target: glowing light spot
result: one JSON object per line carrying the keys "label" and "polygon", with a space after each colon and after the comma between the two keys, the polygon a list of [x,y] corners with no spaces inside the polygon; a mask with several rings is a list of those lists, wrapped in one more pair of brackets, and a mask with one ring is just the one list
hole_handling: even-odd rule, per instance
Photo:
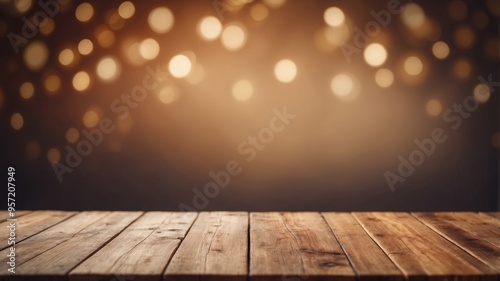
{"label": "glowing light spot", "polygon": [[24,51],[23,56],[24,61],[28,68],[35,71],[38,70],[44,66],[48,58],[49,53],[47,48],[45,44],[39,41],[35,41],[27,46]]}
{"label": "glowing light spot", "polygon": [[456,21],[460,21],[464,20],[467,16],[468,10],[467,6],[463,1],[459,0],[455,0],[455,1],[450,2],[448,6],[448,12],[451,18]]}
{"label": "glowing light spot", "polygon": [[158,55],[160,51],[160,46],[157,41],[151,38],[147,38],[140,43],[139,48],[139,52],[142,58],[147,60],[151,60],[155,59]]}
{"label": "glowing light spot", "polygon": [[225,48],[231,51],[235,51],[241,49],[244,45],[245,44],[247,39],[246,32],[242,27],[236,24],[230,24],[223,30],[221,40]]}
{"label": "glowing light spot", "polygon": [[439,41],[437,42],[435,42],[432,47],[432,51],[435,57],[439,59],[444,59],[447,57],[448,57],[450,50],[448,46],[445,42]]}
{"label": "glowing light spot", "polygon": [[16,130],[20,130],[23,126],[24,124],[24,120],[23,116],[19,113],[15,113],[13,114],[12,115],[10,121],[12,128]]}
{"label": "glowing light spot", "polygon": [[453,69],[453,73],[457,78],[464,79],[468,78],[471,73],[472,69],[470,62],[466,59],[458,59],[454,64]]}
{"label": "glowing light spot", "polygon": [[168,32],[173,27],[174,23],[174,16],[170,9],[169,9],[165,7],[158,7],[160,8],[156,8],[149,13],[148,18],[148,23],[151,29],[156,32],[162,34]]}
{"label": "glowing light spot", "polygon": [[54,164],[59,162],[61,158],[61,155],[58,149],[54,148],[52,148],[48,150],[47,154],[47,158],[50,163]]}
{"label": "glowing light spot", "polygon": [[201,82],[204,79],[205,75],[205,71],[203,67],[199,64],[194,64],[193,68],[192,66],[192,71],[186,76],[186,80],[190,83],[193,84],[197,84]]}
{"label": "glowing light spot", "polygon": [[158,96],[159,100],[163,103],[165,104],[169,104],[173,102],[177,99],[178,95],[178,93],[174,87],[170,86],[166,86],[159,91]]}
{"label": "glowing light spot", "polygon": [[472,20],[475,27],[479,29],[483,29],[487,27],[489,23],[489,17],[485,12],[481,11],[476,11],[473,16]]}
{"label": "glowing light spot", "polygon": [[104,26],[99,26],[95,31],[94,33],[97,40],[97,42],[100,46],[105,48],[109,47],[113,45],[116,39],[114,33],[106,27]]}
{"label": "glowing light spot", "polygon": [[119,30],[123,27],[125,23],[124,19],[120,16],[117,10],[112,9],[111,11],[110,9],[106,15],[106,22],[107,22],[109,27],[113,30]]}
{"label": "glowing light spot", "polygon": [[121,3],[118,9],[118,12],[120,16],[124,19],[128,19],[132,17],[135,13],[135,7],[132,2],[128,1],[124,1],[126,2]]}
{"label": "glowing light spot", "polygon": [[407,58],[404,63],[404,70],[410,75],[414,76],[418,75],[422,72],[423,68],[423,64],[421,60],[417,57],[413,56],[411,56]]}
{"label": "glowing light spot", "polygon": [[70,143],[76,143],[78,141],[79,137],[79,133],[77,129],[73,128],[69,128],[66,132],[65,136],[66,140]]}
{"label": "glowing light spot", "polygon": [[434,99],[430,99],[426,104],[426,110],[429,115],[434,117],[439,115],[442,111],[442,107],[441,103],[438,100]]}
{"label": "glowing light spot", "polygon": [[67,66],[73,63],[73,62],[75,58],[74,52],[70,49],[65,49],[61,51],[59,55],[59,61],[61,65]]}
{"label": "glowing light spot", "polygon": [[52,33],[55,27],[55,24],[53,20],[49,18],[46,18],[40,25],[40,32],[44,35],[48,35]]}
{"label": "glowing light spot", "polygon": [[86,126],[87,128],[91,128],[96,127],[99,121],[99,114],[94,110],[89,110],[85,112],[82,119],[84,126]]}
{"label": "glowing light spot", "polygon": [[401,14],[401,19],[404,24],[411,29],[416,29],[421,28],[424,24],[426,20],[426,16],[425,16],[424,12],[420,6],[414,3],[410,3],[403,6]]}
{"label": "glowing light spot", "polygon": [[354,82],[351,77],[345,74],[341,74],[337,75],[331,80],[330,87],[333,93],[338,97],[344,99],[348,100],[350,96],[353,96],[354,92]]}
{"label": "glowing light spot", "polygon": [[[328,26],[322,29],[323,31],[321,35],[326,40],[329,47],[336,47],[340,46],[346,42],[348,40],[349,36],[349,28],[345,25],[339,25],[341,26],[334,27]],[[319,42],[317,38],[316,40],[316,44],[320,43]]]}
{"label": "glowing light spot", "polygon": [[112,57],[106,57],[102,59],[101,59],[97,65],[96,71],[99,78],[103,80],[103,81],[110,82],[114,80],[119,76],[120,72],[120,67],[116,59]]}
{"label": "glowing light spot", "polygon": [[480,103],[484,103],[488,101],[491,95],[491,92],[489,86],[486,84],[481,83],[481,84],[476,85],[473,91],[473,96],[476,101]]}
{"label": "glowing light spot", "polygon": [[268,16],[268,10],[266,6],[260,3],[257,3],[253,5],[250,11],[250,14],[253,19],[257,21],[261,21],[265,20]]}
{"label": "glowing light spot", "polygon": [[76,8],[75,13],[76,18],[81,22],[86,22],[90,20],[93,16],[94,12],[93,6],[91,4],[87,3],[82,3]]}
{"label": "glowing light spot", "polygon": [[286,3],[286,0],[263,0],[262,2],[266,4],[268,6],[272,8],[278,8],[282,6]]}
{"label": "glowing light spot", "polygon": [[90,77],[87,72],[83,71],[80,71],[74,75],[72,82],[74,88],[78,91],[83,91],[87,89],[89,87],[90,83]]}
{"label": "glowing light spot", "polygon": [[56,75],[51,75],[47,76],[44,82],[44,86],[45,88],[48,92],[50,94],[56,93],[60,88],[61,86],[61,79]]}
{"label": "glowing light spot", "polygon": [[91,53],[93,49],[93,44],[91,40],[87,39],[84,39],[80,41],[78,45],[78,50],[81,55],[87,55]]}
{"label": "glowing light spot", "polygon": [[247,80],[238,80],[233,86],[232,89],[232,93],[234,98],[239,101],[245,101],[251,98],[253,94],[253,85]]}
{"label": "glowing light spot", "polygon": [[294,80],[297,74],[297,68],[294,62],[288,59],[282,59],[284,60],[280,60],[275,66],[274,69],[274,73],[277,80],[283,83],[288,83]]}
{"label": "glowing light spot", "polygon": [[203,18],[198,25],[198,31],[201,37],[206,40],[208,41],[212,41],[218,38],[220,35],[222,31],[222,25],[218,19],[212,16],[208,16]]}
{"label": "glowing light spot", "polygon": [[323,17],[327,25],[334,27],[339,26],[343,24],[345,20],[345,16],[342,10],[336,7],[330,7],[325,10]]}
{"label": "glowing light spot", "polygon": [[31,140],[32,141],[28,141],[25,147],[25,151],[26,155],[30,160],[34,160],[38,158],[41,152],[41,149],[39,144],[38,143],[38,142]]}
{"label": "glowing light spot", "polygon": [[476,35],[474,31],[470,26],[466,25],[462,25],[455,30],[454,35],[454,39],[458,46],[461,48],[465,49],[469,49],[475,44],[476,40]]}
{"label": "glowing light spot", "polygon": [[394,75],[390,70],[386,69],[378,69],[375,75],[375,81],[379,87],[386,88],[392,85],[394,80]]}
{"label": "glowing light spot", "polygon": [[130,39],[124,43],[123,48],[126,57],[127,57],[128,61],[134,65],[141,65],[147,61],[143,58],[140,52],[140,46],[142,42],[138,42],[134,40]]}
{"label": "glowing light spot", "polygon": [[34,94],[34,89],[35,91],[33,84],[30,82],[24,82],[20,87],[20,91],[19,89],[20,94],[23,99],[30,99]]}
{"label": "glowing light spot", "polygon": [[365,61],[371,66],[375,67],[381,65],[386,61],[387,57],[387,52],[385,48],[385,47],[380,44],[376,43],[372,43],[365,48],[363,53]]}
{"label": "glowing light spot", "polygon": [[192,67],[192,64],[189,58],[184,55],[176,55],[170,60],[169,65],[169,70],[173,77],[180,78],[186,77],[190,72]]}
{"label": "glowing light spot", "polygon": [[31,7],[32,5],[32,1],[30,0],[15,0],[14,2],[14,6],[16,10],[20,13],[24,13],[28,11]]}

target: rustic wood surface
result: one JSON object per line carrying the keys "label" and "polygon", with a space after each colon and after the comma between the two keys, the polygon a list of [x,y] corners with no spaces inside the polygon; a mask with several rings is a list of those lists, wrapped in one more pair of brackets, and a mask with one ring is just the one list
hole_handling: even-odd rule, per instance
{"label": "rustic wood surface", "polygon": [[292,212],[278,213],[214,212],[119,212],[99,211],[77,212],[51,211],[18,211],[16,217],[16,261],[15,274],[8,272],[8,256],[10,249],[6,242],[9,237],[7,214],[3,212],[5,219],[0,220],[0,238],[4,240],[0,252],[0,280],[140,281],[145,280],[186,281],[244,281],[383,280],[399,281],[408,280],[458,281],[475,280],[500,280],[500,213],[445,212],[437,213],[342,213]]}

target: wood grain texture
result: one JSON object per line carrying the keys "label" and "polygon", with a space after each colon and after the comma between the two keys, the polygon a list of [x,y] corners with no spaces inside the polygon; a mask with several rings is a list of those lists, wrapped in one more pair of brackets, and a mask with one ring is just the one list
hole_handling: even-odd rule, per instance
{"label": "wood grain texture", "polygon": [[[75,267],[86,258],[92,254],[109,241],[132,222],[140,216],[142,212],[82,212],[59,224],[27,239],[18,246],[16,251],[18,256],[15,275],[8,275],[4,280],[39,280],[39,275],[44,275],[47,280],[66,280],[68,272]],[[0,270],[6,272],[6,263],[0,264]],[[6,250],[0,252],[2,256],[6,255]]]}
{"label": "wood grain texture", "polygon": [[494,280],[498,277],[495,271],[438,234],[407,213],[353,213],[355,217],[367,232],[410,280],[425,280],[429,279],[436,280]]}
{"label": "wood grain texture", "polygon": [[376,280],[380,279],[389,280],[404,280],[405,276],[372,239],[354,217],[349,213],[321,213],[333,232],[343,249],[360,280]]}
{"label": "wood grain texture", "polygon": [[355,280],[356,276],[348,260],[328,225],[319,213],[251,213],[250,218],[250,281],[270,280],[290,281],[295,280]]}
{"label": "wood grain texture", "polygon": [[128,276],[135,281],[158,280],[162,279],[162,274],[170,259],[191,226],[198,213],[148,212],[128,227],[114,239],[96,253],[70,272],[69,280],[74,281],[87,281],[110,280],[115,276]]}
{"label": "wood grain texture", "polygon": [[248,271],[247,267],[248,253],[248,213],[244,212],[201,212],[170,262],[166,269],[164,280],[169,281],[201,280],[244,281],[247,279]]}
{"label": "wood grain texture", "polygon": [[[5,210],[1,210],[3,211],[0,211],[0,222],[6,221],[7,219],[11,219],[10,215],[9,217],[9,212]],[[32,212],[33,211],[27,210],[20,210],[15,212],[15,217],[13,218],[18,218],[23,216]]]}
{"label": "wood grain texture", "polygon": [[414,213],[414,216],[429,227],[457,245],[473,256],[490,266],[500,273],[500,220],[475,213]]}
{"label": "wood grain texture", "polygon": [[485,212],[480,214],[486,215],[492,217],[493,217],[500,220],[500,212]]}
{"label": "wood grain texture", "polygon": [[[53,226],[70,217],[76,214],[76,212],[52,211],[36,211],[34,212],[28,212],[22,216],[17,216],[16,227],[16,243],[19,243],[27,238],[32,236],[48,228]],[[0,231],[0,241],[7,241],[10,234],[9,231]],[[9,221],[5,221],[0,224],[0,229],[4,230],[8,227],[11,222]],[[4,249],[9,246],[5,243],[0,249]]]}

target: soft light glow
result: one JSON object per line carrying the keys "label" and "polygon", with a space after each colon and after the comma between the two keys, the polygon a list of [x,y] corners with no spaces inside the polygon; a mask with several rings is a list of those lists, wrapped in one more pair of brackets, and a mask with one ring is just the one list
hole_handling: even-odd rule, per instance
{"label": "soft light glow", "polygon": [[466,25],[462,25],[456,29],[454,33],[454,37],[455,41],[460,48],[465,49],[470,49],[475,44],[476,40],[476,36],[475,32],[470,26]]}
{"label": "soft light glow", "polygon": [[134,15],[135,11],[135,7],[132,2],[128,1],[124,1],[126,2],[121,3],[118,9],[118,14],[124,19],[128,19],[132,17]]}
{"label": "soft light glow", "polygon": [[170,9],[169,9],[165,7],[158,7],[151,11],[148,16],[148,23],[151,29],[157,33],[163,34],[164,33],[168,32],[173,27],[174,23],[174,16]]}
{"label": "soft light glow", "polygon": [[286,3],[286,0],[265,0],[261,1],[263,2],[267,5],[272,8],[278,8],[282,6]]}
{"label": "soft light glow", "polygon": [[434,117],[439,115],[442,111],[442,107],[441,103],[437,100],[436,99],[432,99],[428,101],[426,105],[426,110],[429,115]]}
{"label": "soft light glow", "polygon": [[456,21],[460,21],[464,20],[467,16],[468,10],[467,6],[463,1],[459,0],[455,0],[451,2],[450,2],[448,6],[448,12],[451,18]]}
{"label": "soft light glow", "polygon": [[91,109],[85,112],[82,119],[84,126],[86,126],[87,128],[91,128],[96,127],[99,121],[99,115],[96,111]]}
{"label": "soft light glow", "polygon": [[454,64],[453,69],[453,73],[457,78],[464,79],[468,78],[470,76],[472,69],[470,62],[466,59],[458,59]]}
{"label": "soft light glow", "polygon": [[176,90],[173,86],[165,86],[159,91],[158,96],[159,99],[162,103],[166,104],[170,104],[176,100],[178,96],[178,94]]}
{"label": "soft light glow", "polygon": [[132,39],[129,39],[129,40],[125,42],[123,47],[125,55],[131,64],[136,65],[140,65],[146,62],[146,61],[142,56],[140,52],[140,46],[142,42],[138,42]]}
{"label": "soft light glow", "polygon": [[47,90],[48,94],[52,94],[57,92],[60,89],[61,85],[61,79],[56,75],[52,74],[52,75],[47,76],[44,82],[45,89]]}
{"label": "soft light glow", "polygon": [[365,61],[371,66],[375,67],[381,65],[386,61],[387,57],[387,52],[385,48],[385,47],[380,44],[376,43],[372,43],[365,48],[363,53]]}
{"label": "soft light glow", "polygon": [[445,42],[439,41],[437,42],[435,42],[432,47],[432,51],[435,57],[439,59],[444,59],[447,57],[448,57],[450,50],[448,46]]}
{"label": "soft light glow", "polygon": [[247,37],[246,33],[244,29],[238,25],[234,24],[230,24],[223,30],[221,40],[225,48],[231,51],[235,51],[241,49],[244,45],[246,43]]}
{"label": "soft light glow", "polygon": [[425,16],[424,12],[420,6],[414,3],[408,3],[402,7],[401,18],[402,22],[408,27],[411,29],[416,29],[421,28],[424,24],[426,20],[426,16]]}
{"label": "soft light glow", "polygon": [[203,67],[199,64],[197,63],[193,65],[192,69],[188,75],[187,74],[186,79],[189,83],[193,84],[197,84],[201,82],[204,79],[205,75],[205,71]]}
{"label": "soft light glow", "polygon": [[61,65],[67,66],[73,63],[75,57],[74,52],[70,49],[65,49],[61,51],[58,58]]}
{"label": "soft light glow", "polygon": [[15,0],[14,2],[14,6],[16,10],[20,13],[24,13],[28,11],[31,8],[32,4],[32,0]]}
{"label": "soft light glow", "polygon": [[198,31],[199,33],[202,38],[208,41],[212,41],[218,38],[220,35],[222,31],[222,25],[218,19],[212,16],[207,16],[209,17],[205,17],[199,22],[198,27]]}
{"label": "soft light glow", "polygon": [[38,158],[40,154],[41,150],[40,145],[37,143],[39,142],[33,141],[32,140],[27,142],[25,149],[26,156],[31,160],[34,160]]}
{"label": "soft light glow", "polygon": [[245,101],[251,98],[253,94],[253,85],[247,80],[243,79],[238,81],[233,85],[232,89],[232,93],[234,98],[239,101]]}
{"label": "soft light glow", "polygon": [[20,130],[23,126],[24,124],[24,120],[23,116],[19,113],[13,113],[10,120],[12,128],[16,130]]}
{"label": "soft light glow", "polygon": [[413,56],[411,56],[407,58],[404,63],[404,68],[406,72],[410,75],[414,76],[418,75],[422,72],[423,68],[423,64],[421,60],[417,57]]}
{"label": "soft light glow", "polygon": [[66,140],[70,143],[76,143],[78,141],[79,137],[79,133],[77,129],[73,128],[69,128],[66,133],[65,136]]}
{"label": "soft light glow", "polygon": [[95,31],[94,33],[96,38],[97,38],[97,42],[100,46],[105,48],[110,47],[114,44],[115,40],[115,35],[111,30],[104,26],[99,26]]}
{"label": "soft light glow", "polygon": [[52,33],[55,27],[55,24],[53,19],[47,18],[40,24],[40,32],[44,35],[48,35]]}
{"label": "soft light glow", "polygon": [[76,8],[75,15],[77,19],[81,22],[86,22],[90,20],[93,16],[94,12],[93,6],[91,4],[87,3],[82,3]]}
{"label": "soft light glow", "polygon": [[266,6],[260,3],[257,3],[253,5],[250,11],[250,14],[253,19],[257,21],[261,21],[265,20],[268,16],[268,10]]}
{"label": "soft light glow", "polygon": [[48,59],[49,54],[48,49],[46,45],[40,41],[35,41],[28,45],[25,49],[23,54],[23,58],[25,63],[28,68],[35,71],[38,70],[44,66]]}
{"label": "soft light glow", "polygon": [[55,148],[52,148],[48,150],[47,154],[47,158],[50,163],[54,164],[59,162],[61,158],[61,155],[59,150]]}
{"label": "soft light glow", "polygon": [[331,81],[330,87],[333,93],[338,97],[343,98],[341,99],[346,99],[354,94],[354,83],[351,77],[345,74],[339,74],[334,77]]}
{"label": "soft light glow", "polygon": [[30,82],[24,82],[20,87],[19,91],[22,98],[25,99],[30,99],[34,94],[34,89],[35,91],[33,84]]}
{"label": "soft light glow", "polygon": [[114,57],[106,57],[102,59],[101,59],[97,65],[96,71],[99,78],[103,80],[104,81],[109,82],[114,80],[119,76],[120,72],[120,67],[117,61]]}
{"label": "soft light glow", "polygon": [[189,58],[184,55],[176,55],[170,60],[169,65],[169,70],[173,77],[180,78],[186,77],[190,72],[192,67],[192,64]]}
{"label": "soft light glow", "polygon": [[343,24],[345,20],[345,16],[342,10],[336,7],[331,7],[326,9],[323,15],[324,21],[325,21],[327,25],[334,27],[339,26]]}
{"label": "soft light glow", "polygon": [[390,70],[386,69],[378,69],[375,75],[375,81],[379,87],[386,88],[390,86],[391,86],[394,80],[394,76],[392,72]]}
{"label": "soft light glow", "polygon": [[274,69],[274,73],[277,80],[283,83],[288,83],[294,80],[297,74],[297,68],[294,62],[288,59],[282,59],[284,60],[280,60],[275,66]]}
{"label": "soft light glow", "polygon": [[78,91],[83,91],[87,89],[89,87],[90,83],[90,77],[87,72],[83,71],[80,71],[74,75],[72,82],[74,88]]}
{"label": "soft light glow", "polygon": [[78,50],[81,55],[87,55],[91,53],[93,49],[93,44],[91,40],[87,39],[84,39],[80,41],[78,45]]}
{"label": "soft light glow", "polygon": [[491,95],[491,92],[489,86],[486,84],[481,83],[481,84],[476,85],[473,91],[473,96],[476,101],[482,103],[484,103],[488,101]]}
{"label": "soft light glow", "polygon": [[146,59],[147,60],[151,60],[155,59],[158,55],[160,51],[160,46],[156,40],[151,38],[147,38],[140,43],[139,48],[139,52],[142,58]]}

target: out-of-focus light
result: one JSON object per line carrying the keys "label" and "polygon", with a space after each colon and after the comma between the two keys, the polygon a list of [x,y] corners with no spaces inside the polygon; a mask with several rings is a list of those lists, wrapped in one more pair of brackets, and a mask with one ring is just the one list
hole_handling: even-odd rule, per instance
{"label": "out-of-focus light", "polygon": [[483,48],[484,52],[486,58],[493,60],[498,60],[500,59],[500,55],[498,50],[500,49],[500,41],[498,37],[498,36],[494,37],[491,37],[487,38],[483,44]]}
{"label": "out-of-focus light", "polygon": [[121,3],[118,9],[118,12],[120,16],[124,19],[128,19],[132,17],[135,13],[135,7],[133,3],[129,1],[124,1],[126,2]]}
{"label": "out-of-focus light", "polygon": [[70,49],[65,49],[61,51],[58,58],[61,65],[67,66],[73,63],[73,62],[75,58],[74,52]]}
{"label": "out-of-focus light", "polygon": [[476,11],[473,15],[472,20],[475,27],[479,29],[483,29],[487,27],[489,23],[489,16],[483,11]]}
{"label": "out-of-focus light", "polygon": [[500,131],[495,133],[494,133],[492,137],[492,144],[495,148],[500,149]]}
{"label": "out-of-focus light", "polygon": [[173,86],[169,85],[168,85],[164,87],[158,92],[158,97],[161,102],[165,104],[170,104],[176,100],[178,96],[178,92]]}
{"label": "out-of-focus light", "polygon": [[118,119],[117,128],[118,132],[124,134],[124,133],[128,133],[133,127],[134,126],[134,122],[130,114],[126,118],[122,119]]}
{"label": "out-of-focus light", "polygon": [[158,55],[160,51],[160,46],[156,40],[151,38],[147,38],[140,43],[139,50],[141,57],[147,60],[151,60],[155,59]]}
{"label": "out-of-focus light", "polygon": [[114,57],[109,57],[109,56],[100,60],[98,64],[97,65],[96,70],[98,77],[104,81],[109,82],[113,81],[114,80],[119,76],[120,72],[120,66],[117,61]]}
{"label": "out-of-focus light", "polygon": [[43,42],[39,41],[35,41],[28,45],[25,49],[23,54],[23,58],[25,63],[29,69],[36,71],[43,67],[48,59],[49,53],[47,47]]}
{"label": "out-of-focus light", "polygon": [[342,45],[348,40],[350,34],[349,29],[345,24],[335,27],[325,26],[315,33],[314,38],[314,42],[316,47],[320,50],[325,52],[329,52]]}
{"label": "out-of-focus light", "polygon": [[25,149],[26,156],[31,160],[34,160],[38,158],[41,152],[41,149],[39,144],[38,143],[38,142],[32,140],[27,142]]}
{"label": "out-of-focus light", "polygon": [[97,111],[92,109],[91,109],[87,111],[86,111],[83,116],[82,121],[85,127],[90,128],[96,127],[99,121],[99,115]]}
{"label": "out-of-focus light", "polygon": [[342,10],[336,7],[330,7],[325,10],[323,17],[327,25],[334,27],[339,26],[343,24],[345,20],[345,16]]}
{"label": "out-of-focus light", "polygon": [[52,94],[57,92],[60,89],[61,85],[61,80],[59,77],[59,76],[53,74],[48,76],[47,76],[44,82],[44,86],[48,93],[48,94]]}
{"label": "out-of-focus light", "polygon": [[266,6],[260,3],[256,3],[251,7],[250,14],[253,19],[257,21],[261,21],[265,20],[268,16],[268,10]]}
{"label": "out-of-focus light", "polygon": [[339,98],[343,100],[348,101],[352,100],[357,97],[356,96],[357,93],[355,89],[355,84],[353,80],[349,75],[345,74],[338,74],[331,80],[330,87],[331,91]]}
{"label": "out-of-focus light", "polygon": [[134,39],[127,39],[123,44],[123,52],[128,61],[134,65],[141,65],[147,61],[143,58],[140,52],[140,46],[142,42],[138,41]]}
{"label": "out-of-focus light", "polygon": [[455,41],[460,48],[466,49],[470,49],[474,44],[476,40],[476,36],[475,32],[470,26],[466,25],[462,25],[456,29],[454,33],[454,37]]}
{"label": "out-of-focus light", "polygon": [[407,74],[414,76],[418,75],[422,72],[423,68],[423,64],[421,60],[417,57],[415,56],[409,56],[404,62],[404,68]]}
{"label": "out-of-focus light", "polygon": [[442,111],[442,107],[441,103],[438,100],[434,99],[430,99],[426,104],[426,110],[429,115],[434,117],[439,115]]}
{"label": "out-of-focus light", "polygon": [[66,132],[65,136],[66,140],[70,143],[76,143],[78,141],[79,137],[79,133],[77,129],[73,128],[69,128]]}
{"label": "out-of-focus light", "polygon": [[192,67],[192,64],[188,57],[184,55],[175,55],[170,61],[168,66],[169,70],[173,77],[180,78],[186,77],[190,72]]}
{"label": "out-of-focus light", "polygon": [[15,0],[14,2],[14,6],[16,10],[20,13],[24,13],[28,11],[31,8],[32,4],[32,0]]}
{"label": "out-of-focus light", "polygon": [[390,86],[391,86],[394,80],[394,75],[390,70],[386,69],[378,69],[375,75],[375,81],[379,87],[386,88]]}
{"label": "out-of-focus light", "polygon": [[197,84],[201,82],[204,79],[205,75],[205,71],[203,67],[199,64],[197,63],[193,65],[192,69],[188,75],[187,74],[186,79],[189,83],[193,84]]}
{"label": "out-of-focus light", "polygon": [[464,79],[468,78],[471,73],[471,66],[470,62],[466,59],[458,59],[454,64],[453,69],[453,73],[457,78]]}
{"label": "out-of-focus light", "polygon": [[286,0],[263,0],[262,2],[266,4],[269,7],[274,8],[278,8],[282,6],[286,3]]}
{"label": "out-of-focus light", "polygon": [[97,42],[100,46],[105,48],[109,47],[113,45],[115,41],[115,36],[113,32],[106,27],[104,26],[99,26],[95,31],[94,33],[97,40]]}
{"label": "out-of-focus light", "polygon": [[204,39],[208,41],[212,41],[218,38],[220,35],[222,31],[222,25],[218,19],[212,16],[208,16],[206,17],[205,17],[199,22],[198,27],[198,32],[200,36]]}
{"label": "out-of-focus light", "polygon": [[490,89],[488,85],[486,84],[481,83],[481,84],[476,85],[473,91],[473,96],[474,98],[477,102],[484,103],[488,101],[491,95]]}
{"label": "out-of-focus light", "polygon": [[456,21],[460,21],[464,20],[467,16],[468,10],[467,6],[463,1],[459,0],[455,0],[455,1],[450,2],[448,6],[448,12],[451,18]]}
{"label": "out-of-focus light", "polygon": [[59,162],[61,158],[61,155],[59,150],[55,148],[52,148],[48,150],[47,154],[47,158],[50,163],[54,164]]}
{"label": "out-of-focus light", "polygon": [[83,71],[79,71],[81,72],[76,73],[73,78],[72,81],[73,87],[78,91],[83,91],[87,89],[89,87],[90,83],[90,77],[87,72]]}
{"label": "out-of-focus light", "polygon": [[148,23],[151,29],[157,33],[158,33],[162,34],[167,32],[173,27],[174,23],[174,16],[170,9],[169,9],[165,7],[158,7],[151,11],[148,16]]}
{"label": "out-of-focus light", "polygon": [[20,87],[19,91],[22,98],[25,99],[30,99],[34,94],[35,89],[34,88],[33,84],[30,82],[24,82]]}
{"label": "out-of-focus light", "polygon": [[123,27],[125,23],[124,19],[120,16],[117,10],[113,9],[112,9],[108,11],[106,15],[106,21],[109,27],[113,30],[119,30]]}
{"label": "out-of-focus light", "polygon": [[402,7],[401,18],[402,21],[408,28],[413,29],[417,29],[423,26],[426,20],[426,17],[424,12],[420,6],[414,3],[408,3]]}
{"label": "out-of-focus light", "polygon": [[372,43],[365,48],[363,53],[365,61],[371,66],[375,67],[381,65],[386,61],[387,57],[387,52],[385,48],[385,47],[380,44],[376,43]]}
{"label": "out-of-focus light", "polygon": [[47,35],[51,34],[55,27],[55,24],[53,19],[47,18],[40,24],[40,31],[43,35]]}
{"label": "out-of-focus light", "polygon": [[225,48],[231,51],[235,51],[241,49],[244,45],[246,43],[247,37],[246,32],[240,25],[234,24],[229,24],[229,25],[225,27],[222,33],[221,40]]}
{"label": "out-of-focus light", "polygon": [[274,73],[277,80],[283,83],[288,83],[294,80],[297,74],[297,68],[294,62],[288,59],[285,59],[281,60],[277,63],[276,64],[274,68]]}
{"label": "out-of-focus light", "polygon": [[93,16],[94,12],[93,6],[91,4],[87,3],[82,3],[76,8],[75,13],[76,18],[81,22],[86,22],[90,20]]}
{"label": "out-of-focus light", "polygon": [[439,42],[435,42],[432,47],[432,51],[435,57],[439,59],[444,59],[447,57],[448,57],[450,50],[448,46],[445,42],[441,41],[437,41]]}
{"label": "out-of-focus light", "polygon": [[246,101],[252,97],[253,93],[253,85],[247,80],[243,79],[238,81],[233,85],[232,89],[232,93],[234,98],[239,101]]}
{"label": "out-of-focus light", "polygon": [[500,17],[500,2],[499,4],[498,0],[486,0],[486,3],[487,7],[491,14],[496,15],[494,16]]}
{"label": "out-of-focus light", "polygon": [[10,121],[12,128],[16,130],[20,130],[23,126],[24,124],[24,120],[23,116],[19,113],[15,113],[13,114],[12,115]]}
{"label": "out-of-focus light", "polygon": [[91,53],[93,49],[93,44],[91,40],[87,39],[84,39],[80,41],[78,45],[78,50],[81,55],[87,55]]}

